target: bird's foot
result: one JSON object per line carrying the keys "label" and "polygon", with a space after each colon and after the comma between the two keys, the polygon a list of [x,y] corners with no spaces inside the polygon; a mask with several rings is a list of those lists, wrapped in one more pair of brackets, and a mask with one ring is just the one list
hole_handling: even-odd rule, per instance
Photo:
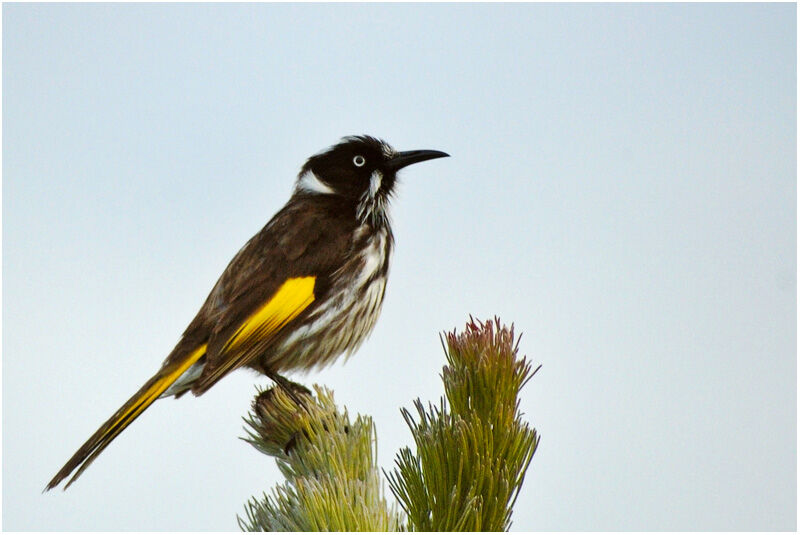
{"label": "bird's foot", "polygon": [[313,394],[309,389],[302,385],[293,381],[287,379],[276,372],[266,371],[265,375],[270,379],[286,393],[299,407],[306,408],[306,403],[298,393],[309,397]]}

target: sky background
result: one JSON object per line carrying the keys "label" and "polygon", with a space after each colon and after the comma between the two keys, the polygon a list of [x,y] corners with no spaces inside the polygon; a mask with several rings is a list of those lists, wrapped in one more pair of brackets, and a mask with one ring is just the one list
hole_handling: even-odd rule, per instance
{"label": "sky background", "polygon": [[201,398],[162,399],[115,441],[69,491],[41,494],[42,488],[82,442],[156,371],[234,253],[285,203],[304,158],[348,135],[366,133],[384,138],[399,149],[442,149],[453,156],[404,170],[392,213],[397,244],[382,315],[370,340],[347,362],[298,380],[333,387],[338,403],[376,418],[380,466],[389,469],[399,448],[412,442],[398,409],[442,395],[439,332],[495,315],[524,333],[520,350],[543,367],[522,393],[521,409],[543,436],[512,517],[516,530],[795,530],[796,524],[796,6],[792,5],[65,5],[5,4],[3,8],[3,529],[8,530],[235,530],[246,501],[280,482],[275,463],[238,439],[256,385],[269,383],[244,370],[230,375]]}

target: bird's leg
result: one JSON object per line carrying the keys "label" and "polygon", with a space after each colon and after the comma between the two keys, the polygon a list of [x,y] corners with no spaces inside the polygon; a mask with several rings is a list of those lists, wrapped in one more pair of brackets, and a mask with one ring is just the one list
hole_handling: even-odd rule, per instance
{"label": "bird's leg", "polygon": [[264,371],[265,375],[286,392],[298,406],[306,408],[306,404],[295,392],[297,389],[305,394],[311,395],[311,391],[303,385],[289,380],[277,373],[268,369]]}

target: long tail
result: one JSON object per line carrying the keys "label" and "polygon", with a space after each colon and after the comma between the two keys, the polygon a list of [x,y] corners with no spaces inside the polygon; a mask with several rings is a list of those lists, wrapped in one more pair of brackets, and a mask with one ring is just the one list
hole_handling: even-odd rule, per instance
{"label": "long tail", "polygon": [[78,468],[75,473],[64,487],[65,491],[110,443],[181,376],[190,366],[196,362],[205,354],[206,348],[205,344],[192,352],[183,360],[165,366],[154,376],[86,441],[47,485],[45,491],[51,490]]}

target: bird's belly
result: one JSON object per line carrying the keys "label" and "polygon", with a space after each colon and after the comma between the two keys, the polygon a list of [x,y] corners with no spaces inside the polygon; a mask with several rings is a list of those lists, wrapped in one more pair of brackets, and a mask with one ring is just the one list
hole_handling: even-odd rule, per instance
{"label": "bird's belly", "polygon": [[380,277],[362,289],[360,298],[342,295],[327,307],[308,319],[284,340],[275,351],[266,356],[264,364],[269,368],[279,372],[321,367],[331,363],[335,358],[344,353],[347,357],[356,350],[371,332],[380,313],[385,287],[385,277]]}
{"label": "bird's belly", "polygon": [[390,251],[387,234],[378,233],[369,241],[360,254],[353,258],[354,265],[344,265],[332,287],[328,298],[276,347],[275,351],[265,356],[262,365],[276,372],[307,369],[325,366],[342,354],[351,355],[370,334],[379,316],[385,291]]}

